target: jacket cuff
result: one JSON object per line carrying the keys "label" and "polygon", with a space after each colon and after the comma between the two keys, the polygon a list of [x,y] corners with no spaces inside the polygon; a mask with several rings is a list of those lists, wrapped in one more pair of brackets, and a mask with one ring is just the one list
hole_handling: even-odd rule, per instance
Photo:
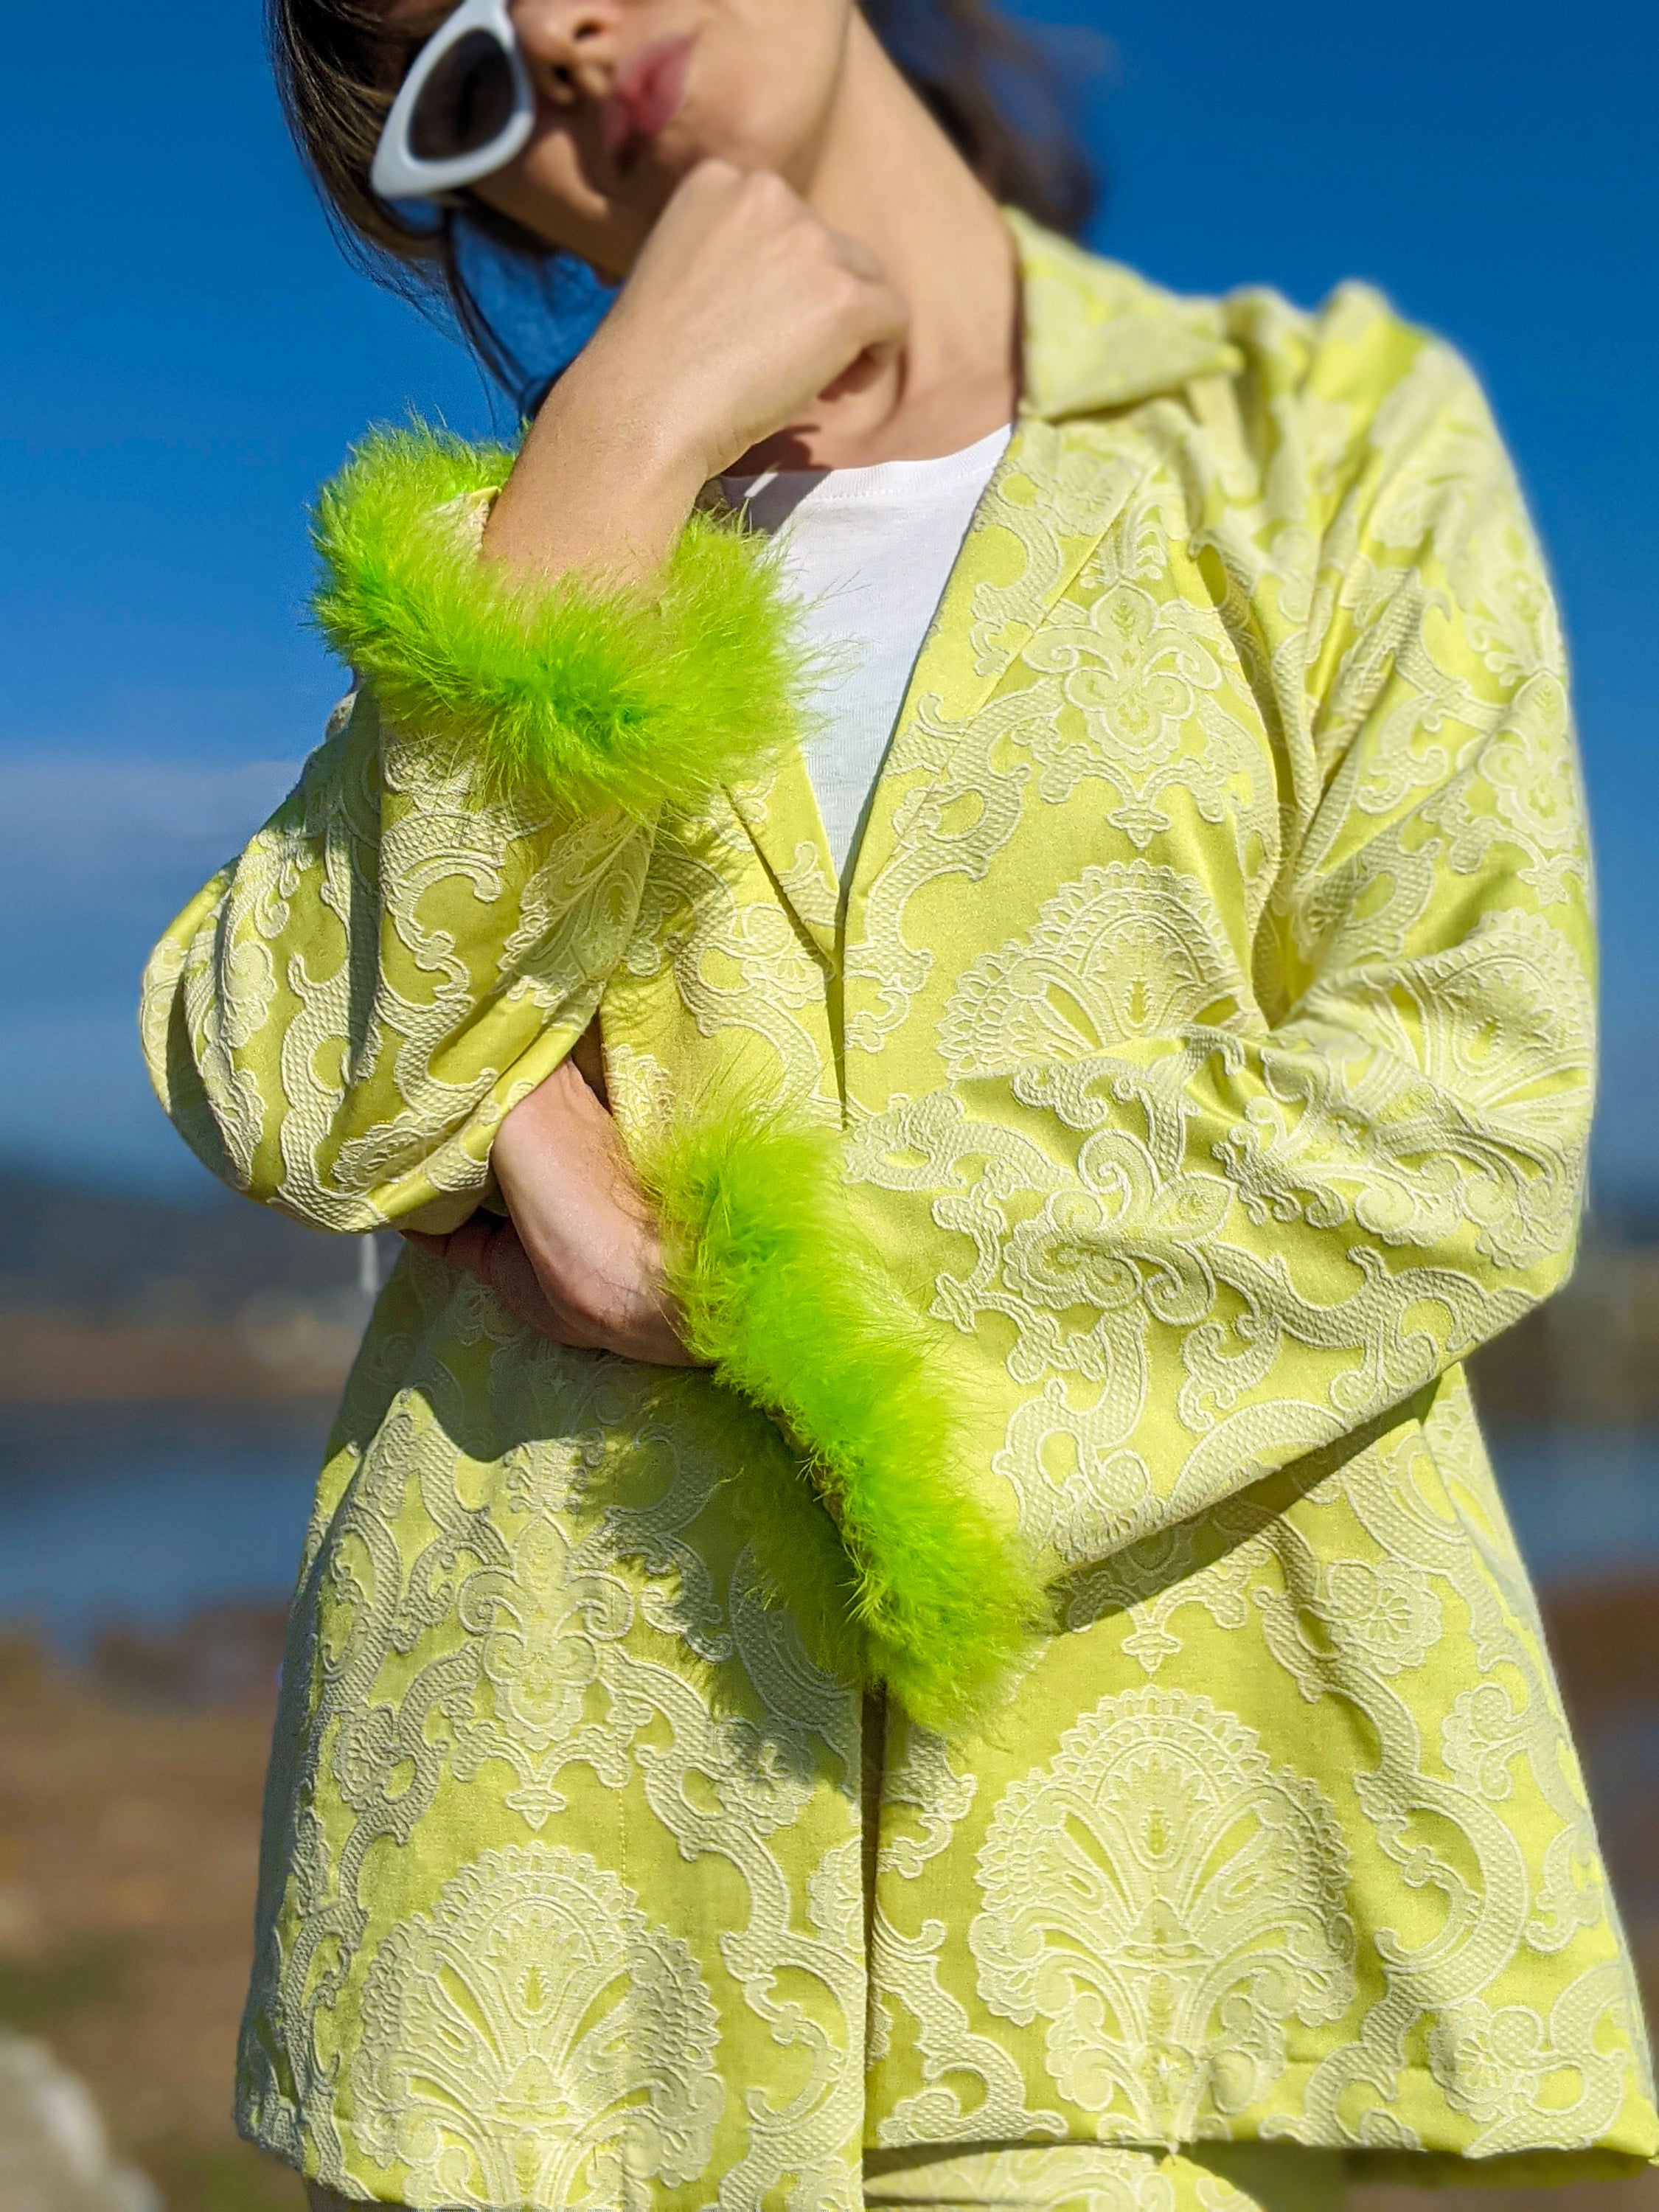
{"label": "jacket cuff", "polygon": [[374,690],[392,723],[450,746],[473,766],[489,798],[552,799],[584,812],[616,805],[635,817],[698,804],[722,783],[763,773],[797,737],[800,663],[793,603],[780,589],[772,544],[728,521],[694,514],[654,592],[592,585],[574,574],[531,585],[479,557],[466,513],[501,488],[514,458],[506,447],[473,444],[420,425],[372,434],[319,496],[312,523],[324,574],[313,603],[316,622],[331,645]]}
{"label": "jacket cuff", "polygon": [[[974,1483],[962,1442],[964,1406],[945,1337],[918,1315],[853,1218],[842,1183],[836,1135],[748,1108],[719,1109],[666,1133],[641,1171],[659,1208],[669,1287],[683,1309],[689,1345],[726,1386],[769,1413],[798,1450],[839,1534],[869,1672],[884,1680],[919,1723],[949,1734],[984,1716],[1028,1650],[1046,1614],[1041,1583],[1015,1530]],[[781,1527],[760,1563],[781,1597],[812,1620],[848,1599],[822,1589],[823,1553],[798,1553]],[[769,1498],[745,1515],[753,1526],[773,1517]],[[766,1468],[746,1479],[775,1483]]]}

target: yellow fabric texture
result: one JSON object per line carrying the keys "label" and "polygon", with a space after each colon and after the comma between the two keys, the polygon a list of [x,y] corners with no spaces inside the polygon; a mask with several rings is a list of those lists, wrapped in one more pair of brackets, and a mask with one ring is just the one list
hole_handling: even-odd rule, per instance
{"label": "yellow fabric texture", "polygon": [[1346,2194],[1342,2154],[1253,2143],[1195,2147],[1188,2153],[1086,2143],[1060,2146],[994,2148],[934,2154],[878,2153],[866,2156],[864,2203],[871,2212],[1339,2212]]}
{"label": "yellow fabric texture", "polygon": [[[866,2157],[864,2206],[872,2212],[1340,2212],[1346,2191],[1342,2154],[1260,2144],[1218,2145],[1194,2149],[1191,2154],[1091,2143],[925,2154],[874,2154]],[[354,2201],[313,2185],[308,2194],[313,2212],[354,2212]]]}
{"label": "yellow fabric texture", "polygon": [[729,1499],[778,1431],[710,1378],[556,1349],[522,1331],[478,1285],[408,1252],[382,1295],[328,1449],[295,1601],[272,1771],[238,2110],[253,2139],[348,2197],[462,2208],[856,2208],[866,2149],[1250,2145],[1349,2154],[1379,2172],[1550,2179],[1630,2171],[1659,2150],[1639,2003],[1545,1645],[1457,1363],[1558,1285],[1571,1264],[1592,1086],[1589,878],[1559,629],[1528,519],[1480,392],[1456,356],[1352,286],[1310,315],[1262,291],[1184,301],[1021,223],[1027,338],[1024,409],[921,654],[847,890],[839,896],[802,762],[647,821],[480,799],[460,763],[354,695],[288,804],[167,933],[147,978],[146,1044],[158,1089],[191,1144],[234,1188],[328,1230],[457,1222],[488,1192],[492,1130],[599,1012],[611,1099],[633,1143],[701,1097],[760,1096],[838,1130],[858,1217],[961,1375],[978,1483],[1044,1563],[1055,1618],[988,1723],[947,1739],[887,1701],[864,1896],[860,1686],[814,1661],[766,1586]]}

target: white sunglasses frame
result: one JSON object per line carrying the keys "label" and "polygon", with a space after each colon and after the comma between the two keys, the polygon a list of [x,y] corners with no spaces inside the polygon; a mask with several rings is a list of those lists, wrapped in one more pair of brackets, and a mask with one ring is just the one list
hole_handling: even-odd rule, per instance
{"label": "white sunglasses frame", "polygon": [[[465,0],[421,48],[403,82],[382,130],[371,167],[370,184],[379,197],[387,200],[431,198],[455,191],[503,167],[524,148],[534,128],[536,99],[509,14],[509,0]],[[420,96],[437,65],[461,39],[480,29],[496,39],[507,57],[513,76],[514,106],[508,121],[493,139],[474,151],[442,161],[427,161],[416,154],[410,136]]]}

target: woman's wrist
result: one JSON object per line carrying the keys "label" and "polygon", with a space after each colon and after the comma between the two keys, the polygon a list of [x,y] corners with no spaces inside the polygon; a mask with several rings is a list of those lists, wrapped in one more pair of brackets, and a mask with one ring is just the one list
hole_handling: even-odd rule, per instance
{"label": "woman's wrist", "polygon": [[550,579],[575,568],[619,584],[644,583],[655,576],[671,555],[702,489],[707,471],[697,447],[645,403],[630,403],[625,386],[605,387],[602,363],[582,356],[555,387],[526,436],[523,449],[490,514],[483,535],[482,552],[527,576]]}

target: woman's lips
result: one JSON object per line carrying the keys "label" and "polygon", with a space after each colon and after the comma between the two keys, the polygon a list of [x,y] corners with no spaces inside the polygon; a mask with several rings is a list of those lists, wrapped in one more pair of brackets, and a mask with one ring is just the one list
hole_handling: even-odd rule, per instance
{"label": "woman's lips", "polygon": [[618,66],[613,87],[603,106],[603,136],[606,151],[613,156],[623,153],[634,141],[653,139],[665,129],[678,112],[684,99],[695,40],[690,34],[655,40],[629,57]]}

